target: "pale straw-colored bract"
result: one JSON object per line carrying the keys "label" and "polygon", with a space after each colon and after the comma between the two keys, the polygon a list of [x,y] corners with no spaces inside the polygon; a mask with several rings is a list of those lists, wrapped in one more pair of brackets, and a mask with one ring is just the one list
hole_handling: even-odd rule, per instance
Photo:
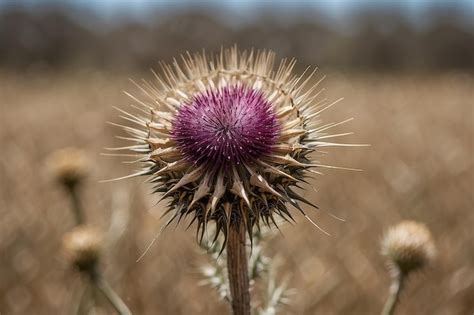
{"label": "pale straw-colored bract", "polygon": [[69,186],[73,186],[77,185],[84,180],[89,172],[89,162],[85,154],[82,150],[70,147],[55,151],[48,157],[47,164],[48,169],[54,179],[63,185]]}
{"label": "pale straw-colored bract", "polygon": [[82,225],[76,227],[63,236],[63,249],[65,255],[70,262],[80,270],[89,270],[95,267],[100,257],[103,247],[103,238],[97,229],[86,225]]}
{"label": "pale straw-colored bract", "polygon": [[234,47],[210,57],[203,53],[183,56],[181,64],[175,60],[172,65],[162,64],[162,74],[156,76],[156,82],[144,82],[136,85],[147,98],[143,99],[127,94],[135,100],[137,112],[132,114],[121,110],[123,118],[135,125],[120,126],[131,136],[125,139],[133,141],[133,145],[114,149],[132,151],[140,157],[141,169],[128,177],[148,175],[155,192],[163,194],[163,198],[169,201],[166,213],[172,214],[167,224],[174,220],[189,216],[196,222],[198,235],[201,239],[208,222],[215,221],[217,234],[223,233],[225,237],[231,223],[243,222],[251,238],[253,226],[275,223],[275,215],[288,220],[293,219],[288,207],[293,206],[314,224],[302,208],[302,202],[316,207],[295,191],[310,175],[319,173],[318,168],[335,167],[318,163],[311,154],[321,148],[331,146],[353,146],[327,141],[331,138],[350,134],[329,134],[330,129],[343,124],[351,119],[323,124],[320,119],[321,113],[340,101],[329,102],[321,96],[322,89],[317,86],[323,79],[316,80],[314,76],[316,69],[297,75],[292,72],[296,61],[283,59],[275,68],[275,53],[268,51],[239,51]]}
{"label": "pale straw-colored bract", "polygon": [[391,271],[395,273],[401,272],[405,274],[421,269],[430,263],[436,255],[435,246],[430,232],[424,224],[413,221],[404,221],[392,227],[386,232],[382,241],[382,254],[387,257]]}

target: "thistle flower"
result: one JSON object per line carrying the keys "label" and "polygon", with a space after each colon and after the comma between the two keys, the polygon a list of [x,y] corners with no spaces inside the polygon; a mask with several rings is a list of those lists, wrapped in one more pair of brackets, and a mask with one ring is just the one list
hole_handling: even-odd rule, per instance
{"label": "thistle flower", "polygon": [[313,205],[294,190],[312,173],[320,173],[313,168],[330,166],[320,164],[310,155],[321,147],[347,145],[325,142],[329,138],[347,134],[327,135],[327,131],[350,120],[321,124],[319,117],[322,112],[338,102],[327,103],[325,99],[317,100],[321,92],[317,87],[320,81],[313,83],[314,70],[311,74],[295,75],[291,73],[296,61],[282,60],[278,68],[274,68],[275,56],[273,52],[240,52],[234,47],[212,58],[202,54],[184,56],[181,65],[175,60],[172,65],[162,64],[163,76],[155,75],[157,83],[145,82],[139,87],[149,100],[143,101],[129,94],[142,107],[135,107],[147,115],[131,114],[121,110],[124,119],[135,123],[139,127],[121,126],[133,137],[127,139],[133,141],[133,145],[115,149],[132,151],[140,156],[143,168],[136,173],[126,177],[149,175],[155,191],[163,194],[163,199],[169,200],[169,206],[165,213],[172,213],[169,223],[175,219],[179,220],[189,215],[196,224],[201,238],[208,222],[215,221],[218,234],[227,235],[230,224],[244,224],[250,238],[253,227],[265,224],[275,223],[276,215],[288,220],[293,219],[288,209],[289,204],[296,208],[309,220],[300,203]]}
{"label": "thistle flower", "polygon": [[188,216],[192,217],[191,224],[197,221],[197,233],[201,243],[209,222],[213,221],[216,226],[214,241],[222,234],[224,238],[222,250],[226,249],[228,276],[232,308],[234,315],[250,315],[248,260],[246,253],[246,232],[251,240],[254,226],[276,224],[276,217],[293,220],[288,206],[296,207],[311,223],[317,226],[303,211],[302,202],[316,207],[295,191],[312,173],[319,174],[314,168],[331,166],[319,164],[311,154],[321,147],[352,145],[326,142],[328,138],[346,135],[350,133],[328,135],[327,131],[350,120],[320,124],[319,115],[340,100],[327,104],[325,99],[318,100],[321,90],[316,90],[320,81],[312,84],[314,73],[298,75],[291,74],[296,61],[281,60],[278,68],[274,68],[275,56],[273,52],[240,52],[234,47],[214,57],[201,54],[183,56],[181,65],[175,60],[172,65],[162,64],[163,75],[156,75],[156,83],[146,82],[138,86],[148,99],[142,100],[130,95],[141,107],[134,107],[146,114],[131,114],[122,110],[122,117],[139,127],[121,126],[132,137],[121,137],[133,141],[133,145],[122,147],[114,150],[131,150],[142,164],[142,169],[131,175],[122,178],[147,175],[156,192],[169,201],[165,214],[172,213],[165,227]]}
{"label": "thistle flower", "polygon": [[74,187],[84,180],[88,173],[89,167],[88,162],[83,151],[75,148],[70,147],[62,149],[53,152],[48,159],[48,168],[55,179],[61,184],[70,189],[70,188]]}
{"label": "thistle flower", "polygon": [[95,229],[89,226],[82,225],[75,228],[63,236],[63,246],[64,252],[70,263],[82,271],[91,271],[96,265],[99,259],[102,249],[102,238],[99,232]]}
{"label": "thistle flower", "polygon": [[435,247],[432,239],[431,234],[425,225],[414,221],[404,221],[389,229],[382,240],[382,254],[387,257],[392,270],[395,272],[401,272],[405,274],[418,270],[429,264],[433,259],[435,255]]}

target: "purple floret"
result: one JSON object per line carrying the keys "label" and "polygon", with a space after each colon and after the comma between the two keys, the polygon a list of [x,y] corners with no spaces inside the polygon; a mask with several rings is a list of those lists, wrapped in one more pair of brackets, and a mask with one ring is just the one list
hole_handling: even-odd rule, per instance
{"label": "purple floret", "polygon": [[180,107],[172,124],[172,137],[177,143],[180,150],[188,160],[199,165],[207,164],[216,168],[244,163],[250,163],[255,159],[271,152],[272,145],[276,142],[279,132],[279,126],[274,110],[261,91],[242,85],[228,86],[195,95],[190,101]]}

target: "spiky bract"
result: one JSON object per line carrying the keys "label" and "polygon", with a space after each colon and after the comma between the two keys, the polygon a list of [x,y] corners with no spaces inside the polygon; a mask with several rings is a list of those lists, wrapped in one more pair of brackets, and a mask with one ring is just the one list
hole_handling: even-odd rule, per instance
{"label": "spiky bract", "polygon": [[123,127],[138,144],[118,149],[132,150],[142,156],[143,169],[133,175],[149,175],[155,191],[161,193],[170,202],[166,212],[172,214],[169,222],[189,215],[197,225],[198,235],[202,235],[208,222],[215,221],[218,233],[226,235],[230,224],[241,221],[245,225],[250,236],[253,227],[273,222],[276,215],[288,220],[292,218],[287,206],[292,205],[298,209],[307,217],[299,203],[310,203],[293,190],[312,172],[319,173],[312,168],[325,166],[316,163],[310,156],[318,147],[336,145],[322,140],[336,135],[325,135],[326,130],[346,122],[334,122],[322,126],[318,118],[321,112],[338,101],[328,104],[325,99],[318,100],[320,92],[311,74],[298,76],[291,73],[296,61],[282,60],[275,70],[274,65],[275,56],[273,52],[238,52],[235,47],[212,57],[201,54],[183,56],[181,65],[175,60],[172,65],[162,64],[163,75],[156,75],[156,83],[146,82],[138,86],[149,99],[144,101],[129,95],[143,107],[136,107],[147,115],[131,114],[124,112],[124,118],[137,124],[142,128]]}

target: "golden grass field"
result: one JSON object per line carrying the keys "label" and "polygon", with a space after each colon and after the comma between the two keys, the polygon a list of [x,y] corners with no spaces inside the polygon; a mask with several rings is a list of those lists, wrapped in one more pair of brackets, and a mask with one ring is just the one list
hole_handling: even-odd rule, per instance
{"label": "golden grass field", "polygon": [[[298,291],[280,314],[379,314],[387,295],[389,280],[383,259],[379,254],[379,242],[384,229],[404,219],[414,219],[425,223],[431,230],[438,248],[438,258],[432,266],[408,280],[398,314],[465,315],[474,313],[473,114],[474,78],[465,74],[405,75],[391,76],[330,74],[324,83],[329,99],[345,96],[343,103],[323,115],[327,122],[353,117],[353,121],[339,128],[341,132],[354,131],[355,135],[347,137],[346,142],[370,143],[371,147],[331,149],[321,160],[326,164],[362,168],[363,172],[327,170],[312,182],[316,192],[309,186],[305,195],[325,210],[344,218],[346,222],[337,221],[323,211],[308,210],[311,216],[332,235],[326,236],[297,214],[296,226],[286,225],[268,244],[266,255],[281,257],[280,275],[289,277],[291,287]],[[228,308],[213,289],[199,285],[201,277],[197,269],[204,256],[195,242],[193,229],[185,231],[185,224],[167,229],[141,262],[134,262],[161,227],[162,205],[154,206],[157,196],[150,196],[151,189],[141,178],[108,183],[98,181],[128,174],[134,166],[121,163],[122,159],[102,156],[103,148],[124,144],[115,137],[121,131],[105,121],[120,121],[113,106],[127,109],[131,101],[121,91],[137,92],[128,79],[152,78],[149,73],[126,75],[82,70],[59,73],[0,73],[0,80],[0,314],[72,314],[87,283],[69,267],[61,254],[61,237],[74,226],[69,200],[51,178],[45,166],[48,155],[56,149],[71,146],[85,149],[91,162],[91,175],[82,190],[87,220],[108,233],[109,244],[101,264],[106,276],[135,314],[227,314]],[[105,300],[101,300],[95,314],[113,314]]]}

